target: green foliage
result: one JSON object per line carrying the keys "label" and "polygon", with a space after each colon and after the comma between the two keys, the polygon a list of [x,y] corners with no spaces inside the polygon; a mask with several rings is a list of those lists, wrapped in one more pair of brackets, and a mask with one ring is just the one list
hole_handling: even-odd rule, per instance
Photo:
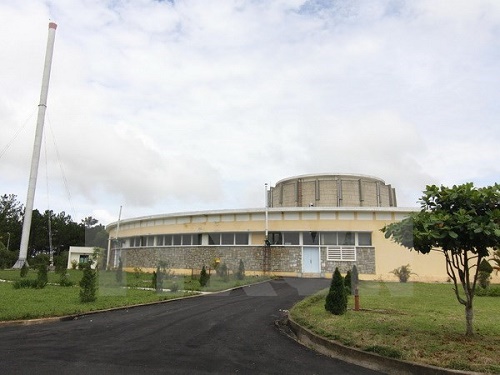
{"label": "green foliage", "polygon": [[83,270],[83,274],[82,278],[79,283],[80,287],[79,298],[82,303],[92,302],[97,299],[96,295],[97,291],[97,271],[92,269],[91,266],[92,263],[90,262],[86,262]]}
{"label": "green foliage", "polygon": [[229,282],[229,271],[227,265],[224,263],[218,267],[218,276],[225,282]]}
{"label": "green foliage", "polygon": [[432,250],[441,251],[445,257],[447,274],[454,283],[454,292],[459,303],[465,306],[466,328],[466,335],[472,336],[473,302],[479,269],[479,265],[483,258],[488,257],[491,249],[496,248],[500,242],[500,184],[477,189],[471,182],[462,185],[447,187],[427,186],[424,194],[420,199],[421,211],[413,213],[403,221],[390,224],[381,229],[385,233],[385,237],[409,249],[413,249],[423,254],[427,254]]}
{"label": "green foliage", "polygon": [[236,276],[237,280],[243,280],[245,277],[245,268],[243,260],[240,259],[238,270],[236,273]]}
{"label": "green foliage", "polygon": [[489,262],[485,259],[483,259],[480,264],[479,267],[479,271],[481,272],[485,272],[489,274],[490,274],[493,272],[493,268]]}
{"label": "green foliage", "polygon": [[12,267],[15,263],[18,257],[18,252],[12,251],[6,249],[0,241],[0,269],[8,269]]}
{"label": "green foliage", "polygon": [[206,268],[204,265],[200,273],[199,282],[201,287],[203,287],[207,286],[210,280],[210,275],[207,273]]}
{"label": "green foliage", "polygon": [[50,262],[50,257],[49,255],[44,253],[41,253],[37,255],[30,260],[29,261],[30,266],[34,269],[38,269],[40,265],[42,265],[49,266]]}
{"label": "green foliage", "polygon": [[13,283],[13,288],[16,289],[20,289],[31,288],[36,289],[38,284],[37,285],[37,280],[31,279],[20,279],[22,280],[18,280]]}
{"label": "green foliage", "polygon": [[69,255],[68,251],[64,251],[59,254],[60,255],[54,256],[54,260],[55,272],[60,275],[65,274],[66,274],[67,268],[68,257]]}
{"label": "green foliage", "polygon": [[157,293],[159,293],[163,292],[163,284],[165,276],[161,269],[160,265],[158,265],[156,271],[157,272],[153,272],[153,286],[155,289]]}
{"label": "green foliage", "polygon": [[65,271],[64,273],[60,273],[60,276],[59,285],[65,287],[69,287],[74,285],[74,284],[70,279],[69,281],[68,275]]}
{"label": "green foliage", "polygon": [[20,270],[20,274],[21,278],[25,278],[27,276],[29,269],[29,267],[28,267],[26,262],[24,262],[23,265]]}
{"label": "green foliage", "polygon": [[74,271],[75,270],[78,268],[78,262],[76,260],[72,260],[71,263],[71,267]]}
{"label": "green foliage", "polygon": [[492,271],[493,273],[493,268],[489,262],[485,259],[483,259],[480,264],[478,270],[478,282],[480,287],[484,289],[488,287],[490,283],[491,275]]}
{"label": "green foliage", "polygon": [[402,265],[402,266],[391,271],[394,275],[398,277],[399,281],[403,283],[407,282],[410,277],[411,274],[413,274],[411,271],[410,265],[408,264],[406,265]]}
{"label": "green foliage", "polygon": [[476,296],[485,297],[483,296],[492,297],[500,297],[500,287],[493,287],[489,286],[485,288],[480,288],[476,289]]}
{"label": "green foliage", "polygon": [[325,309],[335,315],[342,315],[346,312],[347,308],[347,296],[343,279],[337,267],[333,275],[331,285],[328,293],[326,297],[325,305]]}
{"label": "green foliage", "polygon": [[500,272],[500,249],[498,249],[494,251],[492,259],[491,259],[494,263],[493,269],[494,269],[497,275],[499,270]]}
{"label": "green foliage", "polygon": [[348,270],[345,277],[344,278],[344,283],[346,291],[347,294],[350,295],[352,290],[351,275],[351,274],[350,270]]}
{"label": "green foliage", "polygon": [[402,354],[399,350],[385,346],[377,345],[373,345],[365,348],[364,347],[364,351],[369,352],[375,353],[385,357],[393,358],[398,359],[402,359]]}
{"label": "green foliage", "polygon": [[41,289],[45,287],[47,285],[48,281],[48,274],[47,267],[45,264],[41,264],[38,266],[37,279],[37,288]]}

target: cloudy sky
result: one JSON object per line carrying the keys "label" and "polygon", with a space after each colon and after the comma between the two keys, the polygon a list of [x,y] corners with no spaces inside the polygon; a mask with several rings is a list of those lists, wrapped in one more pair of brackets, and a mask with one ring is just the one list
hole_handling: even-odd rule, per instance
{"label": "cloudy sky", "polygon": [[377,176],[396,187],[399,206],[414,206],[426,184],[449,185],[472,181],[480,187],[500,181],[500,2],[496,0],[417,1],[393,0],[171,0],[0,0],[0,80],[0,194],[16,194],[21,202],[25,202],[49,21],[58,23],[35,207],[67,212],[77,221],[91,214],[105,224],[117,220],[120,205],[123,218],[173,212],[215,209],[261,207],[264,203],[264,184],[300,174],[323,173],[357,173]]}

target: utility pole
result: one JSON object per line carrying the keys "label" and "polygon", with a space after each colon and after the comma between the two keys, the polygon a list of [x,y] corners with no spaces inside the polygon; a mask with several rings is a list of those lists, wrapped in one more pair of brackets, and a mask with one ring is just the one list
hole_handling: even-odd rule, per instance
{"label": "utility pole", "polygon": [[49,84],[55,35],[57,24],[50,21],[48,28],[49,28],[42,83],[40,98],[40,103],[38,107],[38,113],[37,124],[33,149],[31,167],[23,225],[19,257],[13,268],[20,269],[27,261],[27,252],[31,227],[32,216],[36,186],[41,148],[45,115],[47,104],[48,88]]}

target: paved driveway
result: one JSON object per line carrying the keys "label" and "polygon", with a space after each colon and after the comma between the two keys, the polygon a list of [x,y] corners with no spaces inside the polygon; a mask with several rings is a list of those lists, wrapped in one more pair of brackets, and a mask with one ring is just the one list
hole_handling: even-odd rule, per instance
{"label": "paved driveway", "polygon": [[302,346],[279,332],[272,323],[282,315],[281,310],[288,309],[298,300],[328,285],[329,280],[313,279],[284,279],[251,286],[225,293],[187,299],[156,305],[85,316],[77,320],[30,326],[0,328],[0,374],[159,374],[377,374],[375,372],[322,356]]}

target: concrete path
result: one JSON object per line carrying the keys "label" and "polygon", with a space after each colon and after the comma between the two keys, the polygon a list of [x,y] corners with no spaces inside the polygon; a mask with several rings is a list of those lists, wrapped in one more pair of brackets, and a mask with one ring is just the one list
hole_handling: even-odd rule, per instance
{"label": "concrete path", "polygon": [[247,374],[377,374],[372,371],[320,355],[302,346],[279,332],[273,322],[297,301],[329,284],[329,280],[319,279],[285,279],[268,282],[223,293],[192,298],[160,304],[85,316],[76,320],[29,326],[6,327],[0,328],[0,374]]}

